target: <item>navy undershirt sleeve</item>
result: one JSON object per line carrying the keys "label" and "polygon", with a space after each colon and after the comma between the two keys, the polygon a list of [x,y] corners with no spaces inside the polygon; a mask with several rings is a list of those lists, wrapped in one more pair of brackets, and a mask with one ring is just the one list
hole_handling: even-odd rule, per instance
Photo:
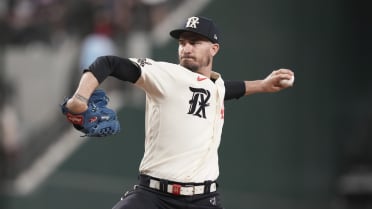
{"label": "navy undershirt sleeve", "polygon": [[[112,76],[120,80],[126,81],[134,83],[137,81],[141,74],[141,70],[139,66],[132,62],[127,58],[123,58],[116,56],[101,56],[96,59],[84,72],[88,71],[92,72],[94,76],[95,76],[99,83],[102,83],[108,76]],[[244,96],[245,92],[245,86],[244,81],[234,81],[226,80],[225,83],[225,100],[238,99],[243,96]]]}
{"label": "navy undershirt sleeve", "polygon": [[244,81],[234,81],[228,80],[224,82],[225,86],[225,97],[224,99],[225,101],[233,99],[238,99],[243,96],[244,96],[246,89],[245,90],[245,85]]}
{"label": "navy undershirt sleeve", "polygon": [[141,70],[136,64],[132,62],[127,58],[123,58],[116,56],[101,56],[96,59],[89,67],[88,69],[84,70],[84,72],[88,71],[92,72],[94,76],[95,76],[99,83],[102,83],[108,76],[112,76],[116,78],[124,81],[128,81],[134,83],[137,81],[141,74]]}

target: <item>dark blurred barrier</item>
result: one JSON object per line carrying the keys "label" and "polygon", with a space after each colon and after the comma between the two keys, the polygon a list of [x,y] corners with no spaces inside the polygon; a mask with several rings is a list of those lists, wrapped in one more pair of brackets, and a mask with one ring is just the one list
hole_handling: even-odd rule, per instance
{"label": "dark blurred barrier", "polygon": [[[372,74],[370,61],[372,45],[372,25],[371,2],[341,1],[333,0],[325,1],[239,1],[239,3],[213,2],[203,14],[214,18],[222,31],[222,44],[220,53],[216,59],[215,70],[223,73],[225,79],[243,78],[252,79],[261,78],[272,70],[282,67],[294,69],[296,76],[295,87],[279,94],[257,95],[226,103],[225,127],[220,152],[222,189],[227,195],[226,201],[228,206],[246,205],[241,208],[345,208],[370,207],[370,192],[349,194],[342,189],[340,183],[343,176],[354,171],[349,169],[356,165],[347,153],[354,152],[362,161],[363,167],[371,168],[370,153],[372,153],[370,123],[370,114],[372,87],[371,79]],[[157,55],[161,60],[172,56],[172,51],[166,53],[159,51]],[[356,112],[365,117],[361,120],[354,120]]]}

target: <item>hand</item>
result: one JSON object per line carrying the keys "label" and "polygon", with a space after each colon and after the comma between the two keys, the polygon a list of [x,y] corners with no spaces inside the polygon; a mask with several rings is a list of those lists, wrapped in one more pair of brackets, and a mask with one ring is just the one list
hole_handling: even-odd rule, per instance
{"label": "hand", "polygon": [[80,113],[85,112],[88,108],[87,99],[87,101],[85,101],[81,99],[78,99],[81,97],[74,95],[73,97],[69,98],[67,102],[66,103],[66,107],[69,111],[69,112],[77,114]]}
{"label": "hand", "polygon": [[274,71],[263,80],[262,81],[262,88],[264,92],[276,92],[293,86],[293,82],[291,85],[284,85],[281,81],[286,79],[289,80],[294,76],[294,72],[288,69],[280,69]]}

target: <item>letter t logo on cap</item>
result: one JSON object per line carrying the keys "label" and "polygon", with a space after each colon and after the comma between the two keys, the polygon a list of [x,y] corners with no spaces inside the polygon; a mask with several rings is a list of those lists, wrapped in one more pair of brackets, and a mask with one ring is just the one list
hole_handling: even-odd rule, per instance
{"label": "letter t logo on cap", "polygon": [[192,17],[188,18],[188,20],[186,24],[186,28],[192,28],[196,29],[197,28],[197,24],[199,24],[199,18],[197,17]]}

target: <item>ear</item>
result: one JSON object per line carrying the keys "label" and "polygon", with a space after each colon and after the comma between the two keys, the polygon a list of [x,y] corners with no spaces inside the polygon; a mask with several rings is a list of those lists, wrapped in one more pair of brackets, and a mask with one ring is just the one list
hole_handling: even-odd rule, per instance
{"label": "ear", "polygon": [[215,43],[213,43],[210,49],[210,52],[212,56],[214,56],[218,53],[219,49],[219,44]]}

